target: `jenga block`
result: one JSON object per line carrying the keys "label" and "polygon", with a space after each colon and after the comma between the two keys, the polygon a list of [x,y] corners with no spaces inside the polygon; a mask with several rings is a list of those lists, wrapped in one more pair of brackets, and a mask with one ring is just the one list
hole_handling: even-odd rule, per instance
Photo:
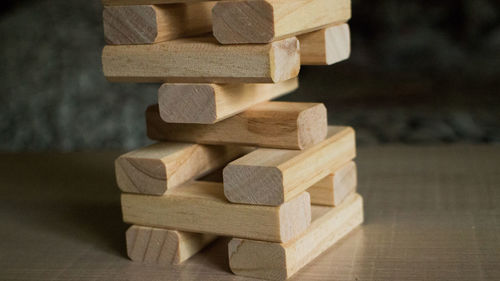
{"label": "jenga block", "polygon": [[267,44],[251,45],[232,45],[226,46],[218,44],[213,37],[197,37],[178,39],[155,44],[143,45],[109,45],[104,47],[102,56],[103,72],[108,80],[114,82],[158,82],[181,83],[274,83],[297,77],[300,67],[299,41],[293,37]]}
{"label": "jenga block", "polygon": [[108,6],[114,6],[135,5],[145,5],[162,4],[183,3],[190,3],[203,2],[207,2],[211,0],[102,0],[103,5]]}
{"label": "jenga block", "polygon": [[326,109],[323,104],[317,103],[273,102],[267,102],[256,105],[244,112],[214,124],[186,124],[166,123],[160,117],[157,104],[149,107],[146,112],[148,138],[155,140],[182,141],[209,144],[235,144],[266,147],[297,149],[302,149],[323,140],[326,136],[327,126]]}
{"label": "jenga block", "polygon": [[266,43],[288,37],[313,31],[335,23],[346,22],[351,16],[351,0],[345,0],[243,0],[241,1],[228,1],[218,2],[212,10],[213,26],[213,33],[219,42],[225,44],[252,43]]}
{"label": "jenga block", "polygon": [[188,123],[211,124],[222,120],[237,114],[261,102],[267,101],[285,94],[286,94],[298,88],[298,79],[294,78],[279,83],[225,84],[163,84],[159,90],[158,99],[159,109],[161,118],[166,122],[173,123]]}
{"label": "jenga block", "polygon": [[[356,171],[356,167],[353,161],[351,161],[339,168],[337,168],[324,178],[311,186],[306,190],[310,195],[312,205],[338,206],[348,195],[355,192],[357,184]],[[199,179],[201,181],[218,182],[223,183],[222,169],[219,169]]]}
{"label": "jenga block", "polygon": [[355,162],[351,161],[342,166],[335,171],[307,189],[311,197],[311,203],[316,205],[337,206],[349,195],[355,192],[357,184],[357,174]]}
{"label": "jenga block", "polygon": [[105,6],[103,12],[103,21],[105,41],[109,44],[145,44],[156,43],[183,37],[203,34],[211,31],[211,10],[216,2],[201,2],[199,3],[160,5],[109,6]]}
{"label": "jenga block", "polygon": [[121,198],[123,218],[126,223],[148,226],[175,229],[188,232],[205,233],[276,242],[286,242],[304,232],[310,224],[311,215],[310,210],[310,199],[309,194],[305,192],[286,203],[276,207],[264,206],[253,206],[238,204],[232,204],[224,198],[222,183],[206,182],[197,181],[187,183],[177,188],[169,190],[162,196],[154,196],[123,193]]}
{"label": "jenga block", "polygon": [[307,231],[295,239],[286,243],[274,243],[233,238],[228,245],[228,249],[230,268],[235,274],[243,276],[273,280],[283,280],[287,279],[322,253],[350,232],[363,221],[363,201],[361,196],[357,194],[352,194],[342,204],[335,208],[327,207],[313,206],[313,221]]}
{"label": "jenga block", "polygon": [[217,238],[215,235],[194,233],[158,228],[147,227],[134,225],[127,230],[126,234],[127,254],[131,260],[147,264],[155,264],[165,266],[179,264],[191,257]]}
{"label": "jenga block", "polygon": [[349,58],[350,54],[350,33],[348,24],[342,24],[333,26],[309,33],[301,35],[298,38],[300,43],[301,53],[301,65],[330,65]]}
{"label": "jenga block", "polygon": [[149,194],[154,195],[160,195],[164,194],[166,190],[182,184],[194,178],[202,176],[222,167],[232,160],[240,156],[249,151],[247,148],[236,146],[219,146],[203,145],[184,143],[165,142],[163,143],[158,143],[132,151],[121,156],[115,161],[115,172],[118,186],[123,192]]}
{"label": "jenga block", "polygon": [[354,130],[349,127],[332,126],[328,128],[328,134],[326,139],[303,151],[275,149],[258,149],[228,164],[223,170],[224,190],[227,199],[234,203],[265,205],[277,206],[287,201],[301,193],[320,180],[331,173],[335,168],[339,167],[355,157],[355,141]]}

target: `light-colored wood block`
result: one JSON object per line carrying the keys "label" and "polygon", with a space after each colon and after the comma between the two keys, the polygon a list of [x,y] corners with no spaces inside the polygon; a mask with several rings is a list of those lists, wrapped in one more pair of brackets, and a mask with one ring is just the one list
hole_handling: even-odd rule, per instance
{"label": "light-colored wood block", "polygon": [[286,243],[273,243],[233,238],[228,245],[228,249],[230,268],[235,274],[243,276],[273,280],[284,280],[290,277],[346,235],[363,222],[363,201],[361,196],[357,194],[351,194],[342,204],[335,208],[327,207],[313,206],[313,221],[308,229],[305,233],[293,240]]}
{"label": "light-colored wood block", "polygon": [[140,262],[146,264],[155,264],[164,266],[180,264],[194,255],[218,237],[216,235],[194,233],[158,228],[147,227],[134,225],[127,230],[126,235],[127,254],[132,261]]}
{"label": "light-colored wood block", "polygon": [[337,169],[332,173],[313,185],[307,189],[311,197],[311,203],[316,205],[337,206],[349,195],[355,192],[357,185],[357,171],[355,162],[351,161]]}
{"label": "light-colored wood block", "polygon": [[180,185],[194,178],[200,177],[222,167],[232,160],[248,152],[248,148],[236,146],[218,146],[168,142],[161,142],[126,153],[115,160],[115,173],[118,187],[124,192],[156,195],[160,195],[164,194],[166,190]]}
{"label": "light-colored wood block", "polygon": [[123,6],[105,6],[103,12],[103,21],[105,41],[109,44],[148,44],[161,42],[178,38],[203,34],[211,31],[211,10],[216,2],[185,3],[165,5],[145,5]]}
{"label": "light-colored wood block", "polygon": [[158,105],[149,106],[146,112],[148,138],[156,140],[182,141],[209,144],[234,144],[254,146],[296,149],[302,149],[319,142],[325,138],[327,130],[327,118],[326,109],[323,104],[317,103],[275,102],[265,102],[252,107],[247,111],[213,124],[185,124],[167,123],[162,120],[159,113]]}
{"label": "light-colored wood block", "polygon": [[331,171],[353,159],[355,155],[355,137],[354,130],[349,127],[333,126],[328,128],[328,134],[326,139],[303,151],[278,149],[258,149],[228,164],[223,170],[224,190],[227,199],[234,203],[265,205],[277,206],[287,201],[301,193],[320,180],[331,173]]}
{"label": "light-colored wood block", "polygon": [[241,1],[228,1],[218,2],[212,10],[213,28],[213,33],[219,42],[225,44],[256,43],[266,43],[288,37],[313,31],[335,23],[339,23],[346,22],[351,16],[351,0],[346,0],[245,0]]}
{"label": "light-colored wood block", "polygon": [[298,36],[301,50],[301,65],[330,65],[349,58],[350,54],[350,33],[348,24],[342,24],[329,27],[316,31]]}
{"label": "light-colored wood block", "polygon": [[103,72],[107,79],[112,82],[158,82],[181,83],[274,83],[284,81],[295,77],[299,74],[300,64],[299,43],[295,37],[288,38],[267,44],[249,45],[219,45],[211,35],[206,37],[184,38],[155,44],[143,45],[109,45],[104,47],[102,56]]}
{"label": "light-colored wood block", "polygon": [[162,196],[155,196],[123,193],[121,198],[123,218],[126,223],[148,226],[175,229],[189,232],[204,233],[276,242],[286,242],[296,237],[306,230],[310,223],[311,218],[310,195],[305,192],[286,203],[276,207],[264,206],[254,206],[238,204],[232,204],[225,199],[223,192],[223,187],[221,183],[195,181],[187,183],[177,188],[169,190]]}
{"label": "light-colored wood block", "polygon": [[162,4],[183,3],[188,3],[207,2],[211,0],[102,0],[103,5],[106,6],[113,6],[134,5],[147,5]]}
{"label": "light-colored wood block", "polygon": [[298,78],[293,78],[279,83],[225,84],[164,84],[160,87],[158,95],[158,101],[161,118],[166,122],[173,123],[187,123],[212,124],[242,112],[259,103],[270,100],[288,93],[298,88]]}

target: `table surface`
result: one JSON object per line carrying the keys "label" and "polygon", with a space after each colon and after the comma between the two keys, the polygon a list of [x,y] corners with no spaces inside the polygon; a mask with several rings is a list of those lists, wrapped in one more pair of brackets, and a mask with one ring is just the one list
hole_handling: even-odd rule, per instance
{"label": "table surface", "polygon": [[[359,191],[365,199],[365,223],[293,276],[291,280],[500,280],[500,150],[500,146],[457,146],[423,147],[386,146],[359,148],[357,161],[359,169]],[[226,238],[221,238],[197,255],[183,264],[169,268],[136,264],[126,259],[124,233],[127,226],[121,222],[118,190],[114,181],[113,160],[119,153],[105,152],[0,154],[0,220],[2,224],[0,232],[0,280],[248,280],[231,274],[228,266]]]}

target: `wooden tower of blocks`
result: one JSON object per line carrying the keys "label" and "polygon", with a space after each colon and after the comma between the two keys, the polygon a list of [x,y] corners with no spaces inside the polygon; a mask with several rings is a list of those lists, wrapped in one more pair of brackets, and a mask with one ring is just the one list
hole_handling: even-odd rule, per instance
{"label": "wooden tower of blocks", "polygon": [[[158,103],[146,109],[147,136],[158,143],[122,155],[115,162],[117,184],[123,193],[121,199],[124,222],[132,225],[126,233],[128,256],[134,261],[171,266],[185,261],[219,236],[233,237],[228,246],[230,268],[237,275],[276,280],[287,279],[364,221],[362,197],[356,193],[355,137],[353,128],[341,126],[328,126],[326,107],[320,103],[280,102],[270,100],[292,92],[298,87],[297,76],[301,65],[329,65],[348,58],[350,53],[350,37],[347,22],[351,15],[350,0],[244,0],[208,2],[201,0],[103,0],[104,33],[108,45],[104,47],[102,58],[104,74],[110,82],[162,82],[158,95]],[[215,180],[203,180],[204,176],[223,168],[222,176]]]}

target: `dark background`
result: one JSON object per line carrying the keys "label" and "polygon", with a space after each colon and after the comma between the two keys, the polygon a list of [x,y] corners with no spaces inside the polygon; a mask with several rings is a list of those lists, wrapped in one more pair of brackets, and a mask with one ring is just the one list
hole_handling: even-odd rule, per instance
{"label": "dark background", "polygon": [[[500,143],[500,0],[406,0],[378,0],[366,1],[353,0],[353,18],[350,23],[352,34],[352,55],[350,60],[329,67],[302,67],[300,75],[300,89],[283,100],[324,102],[328,108],[330,124],[350,125],[356,128],[359,146],[386,143],[428,144],[464,142],[471,143]],[[106,81],[101,73],[100,53],[104,44],[102,28],[100,1],[65,0],[25,1],[6,1],[0,16],[0,105],[0,151],[45,150],[131,149],[151,142],[145,137],[144,112],[146,106],[155,102],[158,85],[144,84],[111,84]]]}

